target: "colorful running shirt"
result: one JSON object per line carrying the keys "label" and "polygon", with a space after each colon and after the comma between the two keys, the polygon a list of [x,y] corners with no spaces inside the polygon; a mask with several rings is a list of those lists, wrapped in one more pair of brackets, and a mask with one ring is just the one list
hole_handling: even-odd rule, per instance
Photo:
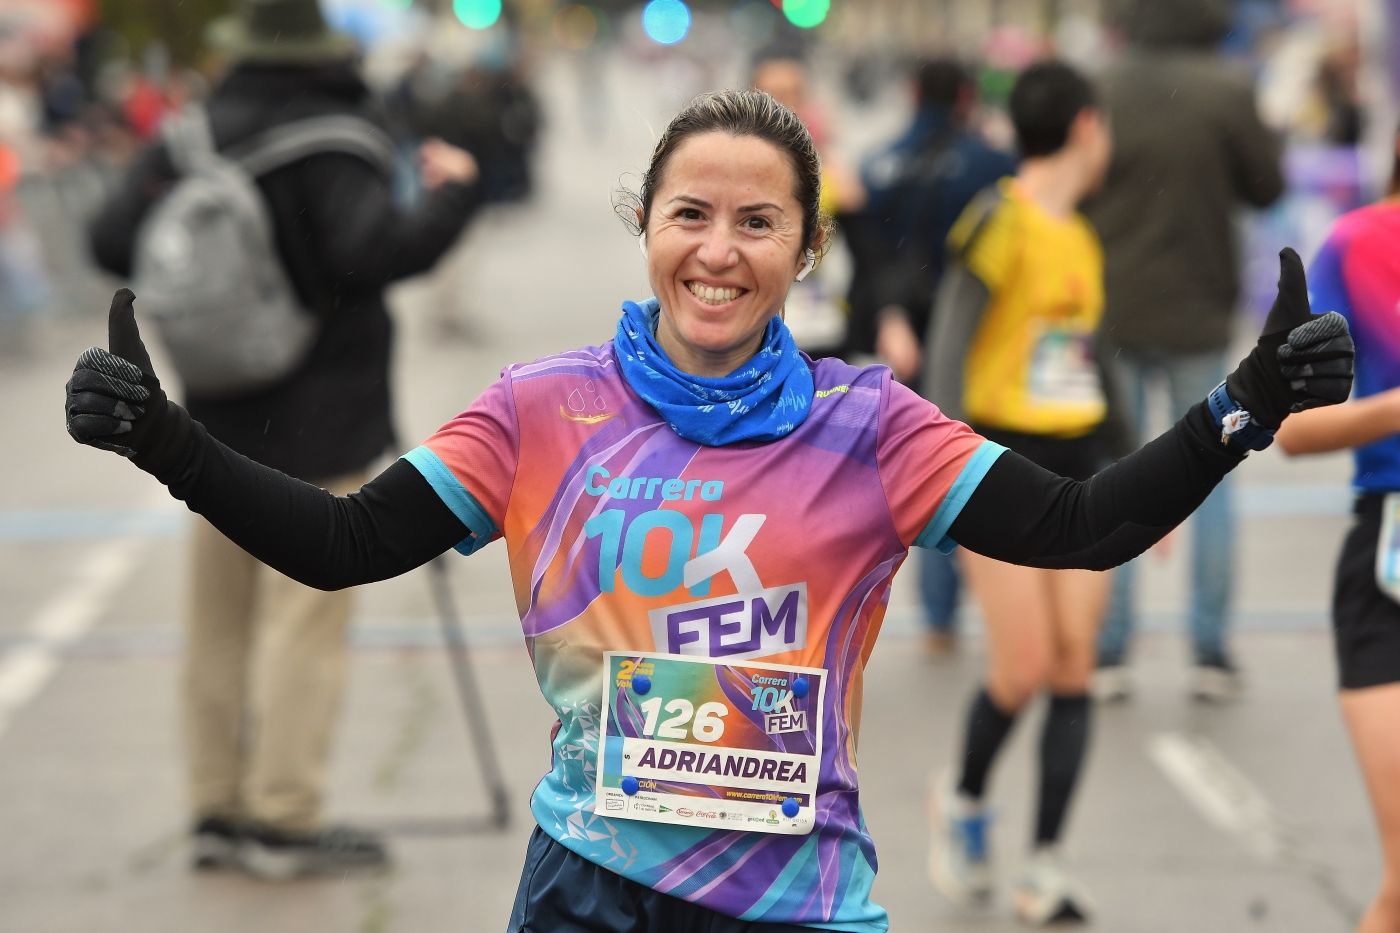
{"label": "colorful running shirt", "polygon": [[971,203],[949,234],[950,257],[984,284],[989,295],[963,364],[962,411],[972,424],[1024,433],[1069,438],[1085,435],[1102,421],[1107,411],[1092,343],[1103,311],[1103,263],[1101,247],[1092,227],[1078,213],[1067,219],[1054,218],[1023,194],[1013,178],[1005,178]]}
{"label": "colorful running shirt", "polygon": [[[732,917],[865,933],[887,930],[887,915],[869,899],[877,859],[860,810],[855,754],[863,672],[883,618],[892,578],[911,545],[952,547],[947,530],[1002,449],[892,380],[886,367],[856,368],[832,358],[811,363],[816,391],[809,417],[780,441],[703,447],[680,437],[626,385],[610,343],[509,368],[471,407],[406,456],[473,533],[457,549],[469,554],[498,536],[505,539],[518,609],[541,691],[557,713],[551,769],[532,794],[532,811],[542,829],[575,853],[634,881]],[[667,797],[647,796],[614,775],[599,780],[601,742],[603,768],[622,767],[623,748],[648,749],[630,765],[672,768]],[[683,680],[696,694],[673,699]],[[668,729],[687,741],[660,744]],[[733,707],[727,719],[705,711]],[[693,782],[673,779],[688,768]],[[704,825],[675,825],[681,816]]]}
{"label": "colorful running shirt", "polygon": [[[1353,398],[1361,398],[1400,386],[1400,205],[1382,203],[1358,209],[1339,218],[1313,261],[1307,275],[1313,313],[1337,311],[1347,318],[1356,343],[1356,362]],[[1400,490],[1400,435],[1390,435],[1381,440],[1356,449],[1354,486],[1362,491],[1383,492]]]}

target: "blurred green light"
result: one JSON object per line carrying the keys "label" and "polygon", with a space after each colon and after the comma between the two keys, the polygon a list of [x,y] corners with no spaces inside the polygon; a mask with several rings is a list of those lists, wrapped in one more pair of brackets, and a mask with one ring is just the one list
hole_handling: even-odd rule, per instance
{"label": "blurred green light", "polygon": [[465,26],[475,29],[487,29],[496,23],[502,12],[502,0],[453,0],[453,10],[456,16]]}
{"label": "blurred green light", "polygon": [[828,15],[831,0],[783,0],[782,5],[783,13],[792,24],[801,28],[812,28],[821,24]]}

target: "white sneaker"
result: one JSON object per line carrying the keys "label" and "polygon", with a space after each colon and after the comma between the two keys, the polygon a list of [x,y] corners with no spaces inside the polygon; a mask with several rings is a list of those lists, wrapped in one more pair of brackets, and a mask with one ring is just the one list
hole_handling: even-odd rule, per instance
{"label": "white sneaker", "polygon": [[1118,703],[1127,701],[1132,697],[1134,686],[1130,670],[1125,664],[1114,664],[1097,667],[1093,673],[1090,685],[1090,693],[1095,700],[1101,703]]}
{"label": "white sneaker", "polygon": [[951,774],[946,774],[935,783],[931,804],[931,826],[932,842],[928,866],[930,878],[936,888],[953,903],[964,908],[984,907],[990,903],[993,890],[993,873],[990,856],[989,815],[984,805],[954,789]]}
{"label": "white sneaker", "polygon": [[1193,699],[1207,703],[1228,703],[1240,699],[1244,691],[1243,679],[1239,671],[1230,663],[1222,664],[1196,664],[1192,670],[1190,692]]}
{"label": "white sneaker", "polygon": [[1013,896],[1013,906],[1016,916],[1024,922],[1039,926],[1087,922],[1092,918],[1093,908],[1084,887],[1068,875],[1057,851],[1052,848],[1043,848],[1035,851],[1031,856]]}

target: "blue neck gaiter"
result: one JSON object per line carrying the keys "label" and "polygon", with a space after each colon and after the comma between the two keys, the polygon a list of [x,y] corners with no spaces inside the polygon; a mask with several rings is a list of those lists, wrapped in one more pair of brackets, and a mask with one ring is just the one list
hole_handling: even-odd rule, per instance
{"label": "blue neck gaiter", "polygon": [[706,446],[721,446],[740,441],[770,441],[786,436],[805,420],[812,403],[814,387],[811,372],[784,322],[776,315],[769,321],[757,354],[733,372],[724,377],[706,377],[684,373],[673,364],[654,337],[660,309],[655,297],[641,303],[625,302],[613,345],[624,377],[633,391],[656,409],[679,436]]}

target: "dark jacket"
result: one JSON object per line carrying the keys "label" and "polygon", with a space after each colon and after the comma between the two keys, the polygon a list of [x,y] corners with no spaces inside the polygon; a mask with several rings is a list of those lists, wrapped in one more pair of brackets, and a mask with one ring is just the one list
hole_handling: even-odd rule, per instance
{"label": "dark jacket", "polygon": [[1222,349],[1228,342],[1239,289],[1239,254],[1233,227],[1235,210],[1241,203],[1264,208],[1283,191],[1279,142],[1260,122],[1248,76],[1234,71],[1212,49],[1223,32],[1224,18],[1206,0],[1146,0],[1128,22],[1135,46],[1101,78],[1101,93],[1114,138],[1114,150],[1104,188],[1084,209],[1100,234],[1105,250],[1105,315],[1100,333],[1105,345],[1185,354]]}
{"label": "dark jacket", "polygon": [[[258,180],[271,211],[279,254],[300,297],[323,321],[317,341],[298,371],[268,390],[231,400],[183,399],[191,414],[217,438],[239,452],[303,479],[329,479],[364,467],[392,446],[389,368],[392,327],[383,293],[390,282],[428,270],[451,245],[471,214],[476,197],[471,187],[449,184],[436,191],[416,213],[406,214],[393,204],[389,178],[361,158],[325,152],[276,170]],[[368,90],[349,64],[325,67],[239,66],[211,94],[207,106],[217,146],[224,149],[274,125],[309,116],[346,113],[374,120]],[[136,232],[149,209],[170,186],[176,173],[164,148],[157,144],[140,155],[120,188],[91,224],[91,243],[98,265],[119,276],[130,276]]]}
{"label": "dark jacket", "polygon": [[943,268],[948,233],[974,195],[1003,176],[1015,173],[1015,161],[1010,155],[992,148],[950,118],[943,108],[929,107],[920,111],[901,137],[866,161],[862,168],[862,180],[868,193],[868,201],[858,216],[842,218],[842,227],[856,262],[849,297],[851,312],[846,353],[873,354],[877,329],[876,313],[886,305],[899,305],[908,313],[913,330],[922,339],[927,332],[933,297]]}

